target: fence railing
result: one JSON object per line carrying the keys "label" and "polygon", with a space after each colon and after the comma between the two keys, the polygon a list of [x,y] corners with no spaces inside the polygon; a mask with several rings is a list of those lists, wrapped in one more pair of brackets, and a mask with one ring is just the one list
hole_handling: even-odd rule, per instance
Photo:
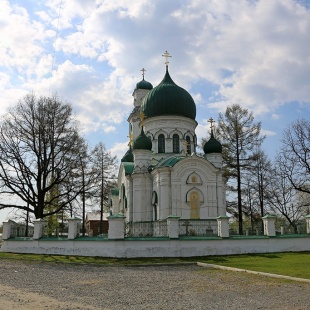
{"label": "fence railing", "polygon": [[167,230],[167,221],[165,220],[166,221],[146,222],[130,222],[126,224],[126,236],[129,237],[152,237],[150,236],[159,237],[164,237],[168,235]]}
{"label": "fence railing", "polygon": [[[235,224],[229,227],[229,218],[226,216],[221,216],[216,219],[197,220],[181,219],[176,216],[170,216],[166,220],[142,222],[132,222],[126,223],[125,217],[121,215],[114,215],[109,218],[109,229],[108,234],[103,234],[97,237],[104,239],[124,239],[124,237],[167,237],[174,239],[184,236],[189,237],[213,237],[215,236],[225,238],[232,236],[238,237]],[[272,215],[268,215],[263,218],[263,227],[258,226],[254,231],[246,229],[242,235],[264,235],[273,237],[280,235],[310,234],[310,216],[306,216],[305,221],[301,221],[295,229],[289,225],[275,226],[276,216]],[[16,223],[12,221],[3,222],[3,241],[12,238],[21,238],[25,237],[32,238],[36,240],[47,236],[46,221],[40,219],[33,222],[34,226],[28,226],[27,229],[25,225]],[[68,224],[67,233],[63,236],[56,234],[51,235],[50,237],[59,237],[63,238],[74,239],[82,235],[79,233],[81,221],[80,219],[73,218],[68,220]],[[28,234],[25,233],[28,229]]]}
{"label": "fence railing", "polygon": [[212,236],[217,235],[217,223],[216,221],[206,220],[180,220],[179,223],[179,235],[182,236]]}
{"label": "fence railing", "polygon": [[277,232],[280,234],[306,234],[307,232],[307,224],[302,222],[297,224],[296,229],[287,223],[284,224],[280,226],[280,229],[277,229]]}
{"label": "fence railing", "polygon": [[18,224],[17,223],[14,225],[12,225],[11,230],[11,237],[15,237],[13,238],[20,237],[32,237],[34,232],[34,227],[29,225],[27,229],[26,225]]}

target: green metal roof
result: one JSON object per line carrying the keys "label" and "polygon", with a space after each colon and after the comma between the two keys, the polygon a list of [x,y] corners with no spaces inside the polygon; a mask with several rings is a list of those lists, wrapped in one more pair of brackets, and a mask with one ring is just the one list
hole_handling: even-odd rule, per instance
{"label": "green metal roof", "polygon": [[186,157],[181,157],[173,156],[175,157],[171,157],[164,159],[158,163],[156,167],[154,168],[163,167],[173,167],[176,163],[185,158]]}
{"label": "green metal roof", "polygon": [[134,157],[132,152],[131,145],[128,151],[127,151],[123,157],[122,156],[121,162],[134,162]]}
{"label": "green metal roof", "polygon": [[134,167],[134,163],[128,162],[124,162],[121,164],[123,164],[125,171],[125,175],[131,175],[133,172]]}
{"label": "green metal roof", "polygon": [[146,136],[144,132],[143,127],[142,127],[140,135],[133,141],[133,149],[135,150],[139,149],[146,150],[151,150],[152,148],[152,143],[151,139]]}
{"label": "green metal roof", "polygon": [[136,85],[136,89],[144,89],[149,90],[153,89],[153,85],[149,82],[145,80],[144,81],[144,77],[143,80],[137,83]]}
{"label": "green metal roof", "polygon": [[215,138],[213,132],[213,130],[211,130],[211,135],[210,139],[206,142],[203,148],[205,154],[216,153],[222,153],[222,147],[221,143],[217,140]]}
{"label": "green metal roof", "polygon": [[151,117],[163,115],[177,115],[187,117],[195,120],[196,114],[196,106],[194,101],[190,94],[184,89],[175,84],[171,78],[167,69],[166,73],[163,79],[160,84],[151,90],[144,98],[141,106],[141,110],[146,117]]}

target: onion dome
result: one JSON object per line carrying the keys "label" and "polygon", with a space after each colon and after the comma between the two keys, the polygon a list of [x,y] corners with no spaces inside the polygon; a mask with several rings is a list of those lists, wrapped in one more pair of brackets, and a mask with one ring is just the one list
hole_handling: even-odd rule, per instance
{"label": "onion dome", "polygon": [[147,118],[152,117],[164,115],[177,115],[187,117],[195,120],[196,114],[196,106],[194,101],[190,94],[184,89],[180,87],[174,83],[170,76],[167,67],[166,73],[163,79],[160,84],[148,92],[148,93],[144,98],[141,106],[141,110]]}
{"label": "onion dome", "polygon": [[151,150],[152,148],[152,143],[151,139],[146,136],[144,132],[143,127],[142,127],[140,135],[133,141],[133,150]]}
{"label": "onion dome", "polygon": [[136,89],[140,89],[151,90],[153,89],[153,85],[149,82],[145,80],[144,80],[144,76],[143,79],[143,80],[142,80],[136,84]]}
{"label": "onion dome", "polygon": [[134,157],[132,152],[131,145],[128,151],[127,151],[123,157],[122,156],[121,162],[134,162]]}
{"label": "onion dome", "polygon": [[222,153],[222,147],[221,143],[217,140],[215,138],[213,132],[213,130],[211,130],[211,135],[210,139],[206,142],[203,148],[205,154],[216,153]]}

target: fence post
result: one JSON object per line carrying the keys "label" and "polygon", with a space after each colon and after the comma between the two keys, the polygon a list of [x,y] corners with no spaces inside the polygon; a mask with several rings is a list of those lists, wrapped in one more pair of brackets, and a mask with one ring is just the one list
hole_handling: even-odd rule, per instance
{"label": "fence post", "polygon": [[45,223],[46,223],[46,220],[42,219],[37,219],[35,220],[34,221],[34,230],[33,239],[35,240],[39,239],[43,236]]}
{"label": "fence post", "polygon": [[305,216],[307,229],[307,234],[310,234],[310,214]]}
{"label": "fence post", "polygon": [[5,240],[9,239],[11,237],[11,233],[13,224],[15,224],[15,222],[10,220],[6,221],[4,221],[3,224],[3,228],[2,239]]}
{"label": "fence post", "polygon": [[229,236],[229,217],[225,215],[217,217],[218,229],[218,236],[224,238],[228,238]]}
{"label": "fence post", "polygon": [[68,239],[74,239],[79,236],[79,227],[81,223],[81,219],[77,218],[69,218],[68,221]]}
{"label": "fence post", "polygon": [[168,236],[171,239],[178,239],[179,237],[179,225],[178,225],[180,217],[175,215],[169,215],[167,218]]}
{"label": "fence post", "polygon": [[264,227],[264,235],[266,235],[272,237],[276,236],[275,228],[275,224],[276,216],[274,215],[269,214],[263,217],[262,216]]}
{"label": "fence post", "polygon": [[107,217],[109,223],[108,238],[109,239],[124,239],[125,233],[125,227],[124,222],[125,216],[124,216],[120,214],[114,214]]}

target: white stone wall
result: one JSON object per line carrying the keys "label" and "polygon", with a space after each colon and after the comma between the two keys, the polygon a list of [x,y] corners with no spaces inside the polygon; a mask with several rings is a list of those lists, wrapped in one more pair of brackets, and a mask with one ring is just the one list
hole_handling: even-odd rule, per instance
{"label": "white stone wall", "polygon": [[[194,155],[179,162],[172,168],[171,181],[173,191],[172,192],[172,214],[176,214],[182,218],[189,218],[190,214],[190,205],[189,200],[186,194],[193,190],[200,194],[200,219],[216,218],[217,216],[226,214],[224,201],[222,196],[223,192],[223,187],[222,178],[219,170],[205,160]],[[197,182],[191,182],[188,177],[194,175],[195,175]]]}
{"label": "white stone wall", "polygon": [[79,239],[62,241],[46,241],[40,240],[28,241],[4,240],[1,250],[3,252],[24,253],[47,254],[69,255],[92,256],[127,258],[142,257],[187,257],[217,255],[227,255],[251,253],[299,252],[304,251],[310,251],[310,237],[300,238],[273,238],[263,237],[260,239],[240,239],[232,240],[228,239],[214,240],[167,240],[145,241],[141,240],[137,241],[116,240],[100,241],[79,241]]}

